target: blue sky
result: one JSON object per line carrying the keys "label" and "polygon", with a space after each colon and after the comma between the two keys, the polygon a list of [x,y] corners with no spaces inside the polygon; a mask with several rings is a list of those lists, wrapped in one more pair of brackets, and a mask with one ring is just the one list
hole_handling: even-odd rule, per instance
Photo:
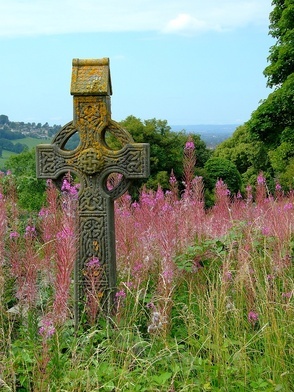
{"label": "blue sky", "polygon": [[37,122],[63,125],[72,119],[72,98],[70,92],[71,67],[73,58],[96,58],[109,57],[113,90],[112,101],[112,119],[119,121],[131,115],[144,119],[154,118],[167,120],[169,125],[186,124],[235,124],[247,121],[262,99],[269,95],[263,71],[266,66],[270,47],[274,42],[268,34],[269,16],[271,9],[271,0],[11,0],[0,0],[0,114],[8,115],[11,121]]}

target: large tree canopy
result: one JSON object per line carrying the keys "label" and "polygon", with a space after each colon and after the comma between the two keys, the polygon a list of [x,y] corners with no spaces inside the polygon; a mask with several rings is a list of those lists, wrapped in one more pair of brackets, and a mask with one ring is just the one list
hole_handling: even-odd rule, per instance
{"label": "large tree canopy", "polygon": [[[274,45],[270,48],[270,53],[268,59],[269,65],[264,69],[264,74],[267,78],[267,85],[274,89],[252,114],[251,118],[241,129],[237,130],[230,140],[219,145],[215,152],[216,156],[228,159],[235,163],[242,176],[243,181],[253,180],[260,170],[264,171],[268,178],[278,181],[285,187],[290,188],[294,187],[294,112],[294,0],[272,0],[273,9],[270,15],[269,33],[276,40]],[[244,136],[240,139],[240,134]]]}
{"label": "large tree canopy", "polygon": [[[169,186],[169,177],[172,170],[177,178],[181,180],[183,173],[183,155],[184,147],[188,137],[185,131],[179,132],[173,132],[168,124],[166,120],[158,120],[154,118],[142,121],[134,116],[131,115],[121,122],[121,125],[130,132],[135,142],[144,142],[150,144],[150,177],[147,183],[148,187],[156,188],[159,183],[165,188]],[[196,166],[202,168],[212,153],[207,148],[205,144],[198,135],[193,134],[192,137],[195,147],[197,161]]]}
{"label": "large tree canopy", "polygon": [[294,72],[294,4],[293,0],[273,0],[271,4],[275,6],[270,14],[270,19],[269,34],[276,39],[276,43],[270,48],[270,54],[268,58],[269,65],[264,69],[264,74],[268,79],[267,83],[269,87],[278,87],[287,80],[288,76]]}

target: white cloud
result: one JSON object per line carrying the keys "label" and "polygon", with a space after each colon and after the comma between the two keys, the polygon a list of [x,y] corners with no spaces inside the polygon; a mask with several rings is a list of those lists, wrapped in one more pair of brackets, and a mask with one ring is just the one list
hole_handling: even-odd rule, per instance
{"label": "white cloud", "polygon": [[176,19],[171,19],[163,29],[163,32],[168,33],[186,32],[199,31],[203,31],[209,29],[209,27],[208,23],[203,20],[198,20],[200,19],[195,18],[188,14],[187,14],[182,13],[177,15]]}
{"label": "white cloud", "polygon": [[200,31],[233,29],[250,24],[261,24],[268,25],[268,16],[271,8],[269,0],[180,0],[37,0],[0,0],[0,36],[4,37],[30,35],[55,34],[87,32],[154,31],[168,33],[196,33]]}

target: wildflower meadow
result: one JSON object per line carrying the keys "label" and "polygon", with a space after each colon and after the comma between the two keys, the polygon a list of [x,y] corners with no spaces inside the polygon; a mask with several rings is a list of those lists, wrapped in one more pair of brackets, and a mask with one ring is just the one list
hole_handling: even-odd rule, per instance
{"label": "wildflower meadow", "polygon": [[169,190],[163,191],[160,187],[155,191],[143,188],[137,201],[126,194],[115,202],[117,269],[118,278],[115,309],[108,318],[101,313],[99,283],[104,270],[98,258],[90,259],[84,270],[87,290],[85,294],[83,317],[79,328],[75,329],[73,317],[73,271],[76,254],[76,231],[75,222],[78,188],[66,176],[60,193],[49,180],[47,186],[47,202],[38,214],[29,214],[18,207],[16,187],[11,173],[1,175],[0,202],[0,391],[113,391],[117,392],[156,391],[244,391],[269,392],[294,391],[294,191],[284,193],[278,182],[272,195],[261,172],[255,188],[248,186],[244,192],[232,195],[224,182],[220,179],[216,182],[214,206],[207,209],[204,202],[204,188],[202,178],[192,175],[196,160],[193,143],[188,140],[184,153],[184,179],[178,179],[171,173]]}

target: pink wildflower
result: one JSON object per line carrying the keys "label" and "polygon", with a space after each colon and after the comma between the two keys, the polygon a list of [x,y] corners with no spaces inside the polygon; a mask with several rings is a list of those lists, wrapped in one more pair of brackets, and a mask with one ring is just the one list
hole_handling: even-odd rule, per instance
{"label": "pink wildflower", "polygon": [[224,281],[225,281],[227,282],[232,280],[233,276],[231,271],[226,271],[224,274]]}
{"label": "pink wildflower", "polygon": [[70,182],[66,177],[63,181],[61,189],[62,191],[75,198],[76,198],[78,194],[78,190],[79,186],[73,185]]}
{"label": "pink wildflower", "polygon": [[43,208],[39,211],[38,216],[41,217],[47,217],[48,215],[48,210],[47,208]]}
{"label": "pink wildflower", "polygon": [[239,190],[236,197],[238,198],[236,199],[242,199],[242,195]]}
{"label": "pink wildflower", "polygon": [[46,339],[50,338],[55,332],[55,328],[51,320],[43,320],[41,323],[42,325],[39,330],[39,334],[43,336]]}
{"label": "pink wildflower", "polygon": [[283,293],[282,292],[282,297],[290,299],[293,295],[294,293],[294,291],[289,291],[291,292]]}
{"label": "pink wildflower", "polygon": [[270,228],[265,226],[265,227],[262,228],[262,233],[264,236],[268,236],[270,233]]}
{"label": "pink wildflower", "polygon": [[259,316],[257,312],[251,311],[248,314],[248,320],[251,324],[255,325],[259,318]]}
{"label": "pink wildflower", "polygon": [[258,185],[264,185],[266,182],[266,180],[262,173],[260,173],[257,178],[257,181]]}
{"label": "pink wildflower", "polygon": [[95,257],[94,257],[90,259],[86,264],[87,267],[100,267],[100,262],[99,258]]}
{"label": "pink wildflower", "polygon": [[19,237],[19,233],[15,231],[14,231],[10,233],[10,239],[14,238],[18,238]]}
{"label": "pink wildflower", "polygon": [[63,227],[62,231],[58,232],[56,236],[57,240],[63,240],[68,238],[72,238],[74,236],[74,232],[72,228],[68,227]]}
{"label": "pink wildflower", "polygon": [[195,147],[194,143],[191,139],[187,141],[185,145],[185,149],[188,150],[194,150],[195,148]]}
{"label": "pink wildflower", "polygon": [[177,181],[175,176],[173,170],[172,171],[169,179],[169,183],[172,185],[178,184],[177,183]]}
{"label": "pink wildflower", "polygon": [[124,299],[126,296],[126,294],[124,290],[119,290],[121,291],[116,292],[115,297],[120,299]]}
{"label": "pink wildflower", "polygon": [[25,230],[26,234],[27,235],[31,235],[36,234],[36,230],[34,226],[32,226],[28,225]]}

